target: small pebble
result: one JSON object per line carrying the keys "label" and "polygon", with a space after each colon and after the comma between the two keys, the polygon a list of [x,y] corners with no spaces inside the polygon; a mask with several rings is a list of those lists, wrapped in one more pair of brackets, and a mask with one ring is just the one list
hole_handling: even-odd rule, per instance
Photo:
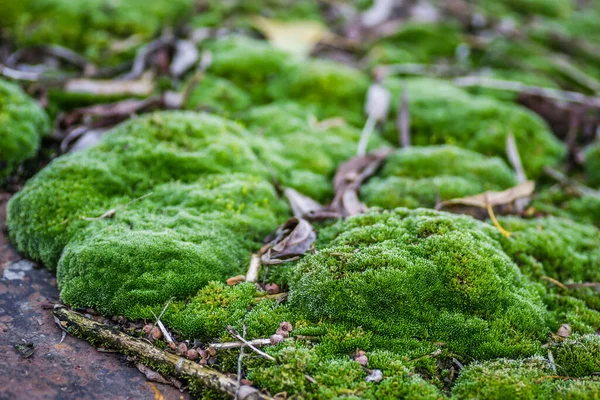
{"label": "small pebble", "polygon": [[289,337],[289,332],[280,328],[276,331],[275,335],[279,335],[285,338]]}
{"label": "small pebble", "polygon": [[160,328],[156,327],[154,327],[151,331],[151,335],[153,339],[157,340],[162,338],[163,336],[161,331]]}
{"label": "small pebble", "polygon": [[279,292],[279,288],[277,284],[273,283],[267,283],[264,288],[267,293],[270,294],[278,294]]}
{"label": "small pebble", "polygon": [[359,363],[361,366],[366,367],[368,363],[368,359],[366,355],[361,355],[356,357],[355,356],[355,361]]}
{"label": "small pebble", "polygon": [[205,350],[201,349],[198,352],[199,354],[202,359],[206,359],[207,357],[207,352]]}
{"label": "small pebble", "polygon": [[283,342],[284,338],[283,336],[278,334],[275,334],[270,337],[270,343],[273,345],[275,345],[279,343]]}
{"label": "small pebble", "polygon": [[198,359],[199,357],[199,352],[193,349],[189,349],[191,350],[187,350],[187,351],[185,354],[188,359],[193,361]]}
{"label": "small pebble", "polygon": [[150,334],[152,331],[154,327],[152,324],[145,324],[143,328],[143,332],[146,334]]}
{"label": "small pebble", "polygon": [[281,323],[280,322],[279,328],[288,332],[291,332],[293,329],[292,323],[285,321]]}
{"label": "small pebble", "polygon": [[187,345],[184,343],[180,343],[178,347],[178,351],[183,354],[187,352]]}

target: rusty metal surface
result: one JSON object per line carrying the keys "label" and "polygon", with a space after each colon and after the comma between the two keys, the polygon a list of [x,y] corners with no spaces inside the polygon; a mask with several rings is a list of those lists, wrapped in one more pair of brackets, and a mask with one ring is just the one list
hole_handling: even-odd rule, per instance
{"label": "rusty metal surface", "polygon": [[[52,273],[20,257],[14,250],[6,238],[5,217],[5,206],[9,197],[8,193],[0,192],[0,287],[0,399],[155,399],[154,392],[141,373],[123,356],[116,353],[101,353],[84,341],[68,336],[60,343],[61,331],[55,324],[48,304],[58,301],[58,292],[55,278]],[[170,386],[154,384],[166,399],[188,399],[188,395]],[[36,352],[25,360],[14,348],[14,344],[34,343]]]}

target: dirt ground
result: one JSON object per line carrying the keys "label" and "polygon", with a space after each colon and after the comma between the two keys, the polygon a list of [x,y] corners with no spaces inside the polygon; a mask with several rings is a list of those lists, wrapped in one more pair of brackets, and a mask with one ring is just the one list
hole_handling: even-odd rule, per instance
{"label": "dirt ground", "polygon": [[[0,399],[150,399],[155,398],[155,393],[145,378],[126,357],[116,353],[103,353],[96,350],[86,342],[68,335],[61,344],[61,331],[54,322],[50,309],[52,304],[58,301],[58,292],[56,280],[52,273],[19,256],[7,240],[5,222],[5,207],[10,195],[0,191],[0,300]],[[165,399],[189,399],[188,395],[170,386],[154,384]],[[25,360],[15,349],[14,344],[33,343],[36,352]]]}

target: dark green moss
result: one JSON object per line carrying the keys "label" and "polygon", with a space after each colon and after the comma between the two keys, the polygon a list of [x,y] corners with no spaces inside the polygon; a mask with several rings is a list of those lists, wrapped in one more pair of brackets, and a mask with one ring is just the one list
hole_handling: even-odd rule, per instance
{"label": "dark green moss", "polygon": [[[519,149],[522,153],[527,149],[527,157],[523,153],[521,157],[528,176],[534,178],[540,174],[543,166],[556,164],[564,155],[564,145],[557,140],[542,119],[530,111],[518,106],[509,104],[487,97],[470,95],[461,89],[441,80],[419,78],[402,80],[389,79],[386,84],[394,96],[397,105],[400,94],[405,87],[408,91],[411,120],[411,130],[414,144],[421,146],[446,143],[470,149],[486,155],[506,157],[506,138],[509,133],[514,134]],[[387,137],[391,140],[396,140],[398,131],[394,128],[387,130]]]}
{"label": "dark green moss", "polygon": [[557,366],[561,372],[571,377],[587,377],[593,375],[597,375],[600,371],[600,336],[593,334],[579,337],[575,337],[561,343],[551,349],[554,355],[554,359]]}
{"label": "dark green moss", "polygon": [[221,78],[210,76],[206,76],[198,82],[190,93],[184,108],[192,110],[204,110],[227,116],[246,109],[250,106],[251,102],[250,96],[230,81]]}
{"label": "dark green moss", "polygon": [[590,185],[596,188],[600,188],[600,143],[596,143],[586,149],[585,156],[585,164],[586,176],[588,181]]}
{"label": "dark green moss", "polygon": [[516,184],[514,174],[500,158],[488,158],[478,153],[448,145],[442,146],[414,147],[398,150],[387,159],[381,172],[361,189],[362,199],[370,206],[377,206],[389,209],[399,207],[434,207],[437,202],[481,193],[487,190],[504,190]]}
{"label": "dark green moss", "polygon": [[34,100],[29,97],[16,85],[0,79],[0,184],[4,177],[15,167],[23,161],[34,156],[37,152],[40,145],[41,137],[45,136],[50,130],[50,122],[45,112]]}

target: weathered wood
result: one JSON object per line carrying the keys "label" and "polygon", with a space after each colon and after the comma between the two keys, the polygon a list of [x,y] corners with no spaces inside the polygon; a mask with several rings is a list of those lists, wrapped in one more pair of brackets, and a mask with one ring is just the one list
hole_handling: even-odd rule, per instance
{"label": "weathered wood", "polygon": [[161,350],[144,340],[132,337],[115,329],[89,319],[80,314],[63,307],[55,307],[53,313],[59,325],[73,335],[90,341],[105,348],[114,349],[126,354],[139,357],[142,362],[160,366],[167,369],[174,375],[179,377],[195,379],[207,387],[218,390],[234,398],[246,400],[271,400],[271,397],[260,392],[256,388],[246,385],[239,386],[236,381],[217,371],[171,353]]}

